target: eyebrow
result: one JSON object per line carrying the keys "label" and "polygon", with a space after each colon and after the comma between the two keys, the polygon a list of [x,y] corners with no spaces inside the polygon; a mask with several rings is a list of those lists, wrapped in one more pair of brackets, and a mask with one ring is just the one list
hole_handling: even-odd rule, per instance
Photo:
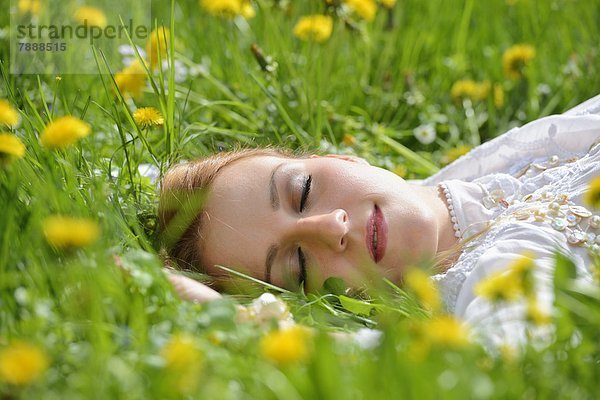
{"label": "eyebrow", "polygon": [[[269,185],[271,207],[272,207],[274,211],[278,210],[280,205],[279,194],[277,190],[276,182],[275,180],[277,171],[284,165],[284,161],[273,168],[270,178]],[[272,244],[268,249],[265,263],[265,282],[270,283],[271,276],[271,271],[273,263],[276,258],[279,248],[276,244]]]}
{"label": "eyebrow", "polygon": [[282,162],[273,168],[270,178],[269,185],[270,197],[271,205],[274,211],[278,209],[280,204],[279,197],[275,180],[277,172],[284,163]]}

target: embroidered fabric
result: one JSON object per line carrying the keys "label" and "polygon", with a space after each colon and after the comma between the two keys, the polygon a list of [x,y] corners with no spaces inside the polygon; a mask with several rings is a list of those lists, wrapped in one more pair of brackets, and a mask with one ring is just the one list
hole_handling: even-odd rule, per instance
{"label": "embroidered fabric", "polygon": [[[592,115],[588,113],[600,113],[600,95],[564,115],[544,118],[509,132],[480,146],[423,182],[427,186],[441,183],[447,198],[452,200],[458,225],[457,230],[462,233],[462,240],[478,232],[484,233],[467,243],[456,263],[445,272],[431,277],[438,285],[448,312],[463,313],[464,309],[456,310],[458,296],[472,298],[472,293],[461,295],[464,283],[478,265],[481,258],[510,232],[514,232],[516,227],[523,231],[523,221],[500,219],[528,205],[521,200],[528,194],[549,192],[566,194],[580,205],[582,195],[590,179],[599,175],[598,160],[600,156],[600,146],[592,146],[600,139],[600,115]],[[591,279],[591,275],[584,265],[591,265],[585,249],[569,246],[565,237],[553,236],[553,251],[560,248],[572,253],[576,260],[580,260],[578,269],[587,279]],[[503,200],[511,204],[501,204],[493,198],[484,205],[484,197],[502,190]],[[544,222],[531,222],[532,227]],[[590,167],[590,163],[594,163],[595,167]],[[464,298],[461,303],[467,304]]]}

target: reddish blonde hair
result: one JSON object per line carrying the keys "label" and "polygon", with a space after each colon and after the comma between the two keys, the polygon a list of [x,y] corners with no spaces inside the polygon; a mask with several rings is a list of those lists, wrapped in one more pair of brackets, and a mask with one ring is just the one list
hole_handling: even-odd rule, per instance
{"label": "reddish blonde hair", "polygon": [[255,149],[239,149],[227,152],[222,152],[200,159],[175,165],[168,170],[161,182],[158,213],[159,228],[162,250],[166,253],[168,266],[175,262],[179,268],[205,273],[206,267],[201,265],[201,257],[199,243],[202,227],[203,206],[212,184],[222,169],[233,164],[237,161],[251,157],[268,156],[294,158],[293,154],[288,150],[277,148],[257,148]]}

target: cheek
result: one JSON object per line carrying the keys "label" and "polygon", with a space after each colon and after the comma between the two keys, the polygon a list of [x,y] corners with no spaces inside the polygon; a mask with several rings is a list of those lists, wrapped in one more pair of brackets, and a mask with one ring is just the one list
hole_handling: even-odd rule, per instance
{"label": "cheek", "polygon": [[[259,279],[264,279],[264,262],[266,250],[261,250],[268,248],[264,241],[265,235],[259,236],[252,230],[247,230],[242,228],[230,229],[226,226],[232,226],[224,222],[215,223],[218,219],[214,218],[211,225],[206,227],[205,232],[207,232],[206,240],[201,241],[201,252],[203,264],[214,271],[224,273],[213,265],[217,264],[232,268],[240,272],[250,275]],[[213,229],[209,229],[212,225]]]}
{"label": "cheek", "polygon": [[[322,188],[322,195],[324,199],[337,201],[339,203],[344,203],[349,200],[353,201],[365,199],[365,196],[375,195],[387,192],[393,186],[389,180],[382,176],[357,168],[351,168],[354,166],[349,161],[344,164],[349,164],[350,168],[344,169],[329,169],[324,171],[321,176]],[[337,203],[336,208],[342,205]]]}
{"label": "cheek", "polygon": [[341,278],[349,286],[358,286],[363,284],[374,272],[373,267],[370,262],[361,261],[361,256],[355,254],[347,253],[343,255],[323,255],[317,259],[317,264],[313,265],[309,274],[310,284],[310,288],[321,288],[325,280],[331,277]]}

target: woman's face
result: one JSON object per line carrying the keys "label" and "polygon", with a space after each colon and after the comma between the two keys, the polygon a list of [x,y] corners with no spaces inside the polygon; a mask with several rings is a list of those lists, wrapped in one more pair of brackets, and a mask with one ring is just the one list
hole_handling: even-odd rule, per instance
{"label": "woman's face", "polygon": [[336,157],[317,157],[294,159],[266,156],[257,156],[239,160],[224,168],[214,181],[206,204],[200,241],[202,261],[210,273],[219,273],[214,264],[228,266],[279,286],[296,289],[303,280],[308,290],[320,288],[324,280],[330,277],[342,277],[350,286],[361,286],[369,276],[384,276],[396,281],[401,278],[403,269],[409,264],[434,255],[437,249],[437,233],[432,213],[415,192],[415,188],[393,173],[356,160],[347,160]]}

